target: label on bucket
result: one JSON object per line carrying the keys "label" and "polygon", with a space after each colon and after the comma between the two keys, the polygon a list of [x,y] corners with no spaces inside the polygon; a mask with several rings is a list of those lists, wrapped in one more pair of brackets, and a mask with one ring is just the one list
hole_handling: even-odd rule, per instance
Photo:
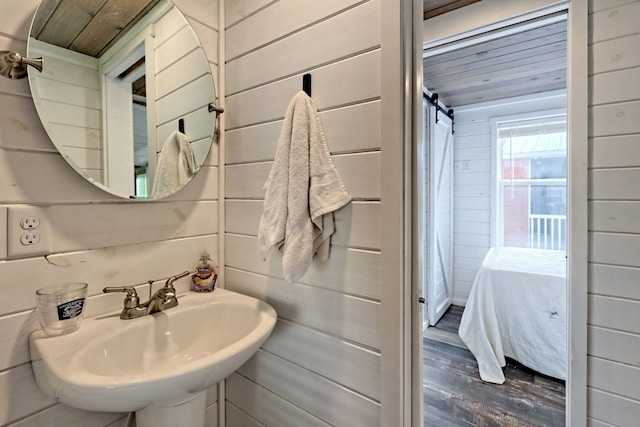
{"label": "label on bucket", "polygon": [[65,320],[74,318],[78,316],[82,313],[84,304],[85,298],[81,298],[72,301],[66,302],[57,306],[58,316],[58,320]]}

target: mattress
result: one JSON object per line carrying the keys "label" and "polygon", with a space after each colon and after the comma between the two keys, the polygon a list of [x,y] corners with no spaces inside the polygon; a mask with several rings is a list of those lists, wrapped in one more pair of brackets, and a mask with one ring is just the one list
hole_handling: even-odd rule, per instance
{"label": "mattress", "polygon": [[459,335],[478,361],[480,378],[484,381],[501,384],[505,381],[502,369],[506,364],[505,356],[511,358],[536,371],[560,379],[566,379],[566,365],[567,361],[566,346],[566,252],[520,248],[492,248],[486,256],[474,282],[459,328]]}

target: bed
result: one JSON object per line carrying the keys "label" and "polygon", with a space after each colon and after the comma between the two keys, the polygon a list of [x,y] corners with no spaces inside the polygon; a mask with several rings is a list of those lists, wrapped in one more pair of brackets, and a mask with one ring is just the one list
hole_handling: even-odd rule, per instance
{"label": "bed", "polygon": [[459,335],[478,361],[480,377],[484,381],[502,385],[505,380],[502,370],[506,363],[505,357],[511,358],[536,371],[560,379],[566,379],[566,252],[519,248],[492,248],[486,256],[474,282],[459,328]]}

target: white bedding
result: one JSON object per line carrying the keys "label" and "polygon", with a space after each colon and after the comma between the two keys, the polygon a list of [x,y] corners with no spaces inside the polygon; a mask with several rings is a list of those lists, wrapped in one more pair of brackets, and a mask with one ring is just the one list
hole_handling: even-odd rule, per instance
{"label": "white bedding", "polygon": [[565,252],[517,248],[492,248],[486,256],[474,282],[459,328],[459,335],[477,359],[481,379],[488,382],[501,384],[505,381],[502,369],[506,364],[505,356],[516,360],[528,367],[544,374],[566,380],[566,257]]}

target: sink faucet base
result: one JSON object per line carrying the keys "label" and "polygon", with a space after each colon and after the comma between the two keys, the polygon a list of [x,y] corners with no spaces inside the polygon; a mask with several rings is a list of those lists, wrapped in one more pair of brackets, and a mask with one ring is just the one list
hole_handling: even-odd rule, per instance
{"label": "sink faucet base", "polygon": [[138,295],[135,288],[129,286],[117,287],[104,287],[103,293],[121,292],[128,293],[124,300],[124,307],[119,317],[126,320],[140,317],[174,307],[178,305],[178,301],[173,283],[178,279],[191,274],[187,271],[176,275],[171,277],[166,281],[165,285],[153,294],[147,302],[140,304]]}

